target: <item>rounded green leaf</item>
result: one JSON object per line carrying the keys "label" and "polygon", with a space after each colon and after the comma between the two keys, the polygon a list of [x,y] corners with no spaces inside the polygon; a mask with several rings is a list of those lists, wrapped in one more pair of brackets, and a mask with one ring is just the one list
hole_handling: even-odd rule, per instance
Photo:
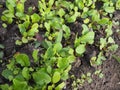
{"label": "rounded green leaf", "polygon": [[83,34],[81,38],[80,36],[80,40],[83,44],[84,43],[92,44],[94,42],[94,38],[95,34],[93,31],[90,31],[84,35]]}
{"label": "rounded green leaf", "polygon": [[19,29],[21,34],[24,34],[22,33],[26,32],[26,28],[25,28],[24,24],[18,24]]}
{"label": "rounded green leaf", "polygon": [[30,76],[29,72],[29,68],[25,67],[24,67],[22,71],[22,74],[25,79],[29,80]]}
{"label": "rounded green leaf", "polygon": [[104,7],[105,11],[108,13],[112,13],[116,10],[114,9],[116,8],[112,7],[107,6],[109,7]]}
{"label": "rounded green leaf", "polygon": [[34,23],[39,22],[40,18],[41,17],[37,14],[35,12],[32,16],[31,14],[32,23]]}
{"label": "rounded green leaf", "polygon": [[19,3],[15,6],[18,6],[16,8],[18,13],[19,12],[23,13],[24,11],[24,4],[20,3]]}
{"label": "rounded green leaf", "polygon": [[30,64],[29,57],[25,54],[17,54],[15,57],[17,63],[18,63],[22,66],[30,66]]}
{"label": "rounded green leaf", "polygon": [[34,73],[32,74],[34,75],[32,75],[35,82],[40,85],[44,85],[50,83],[51,81],[51,77],[46,73],[42,71],[38,71]]}
{"label": "rounded green leaf", "polygon": [[59,68],[64,70],[65,68],[69,66],[69,60],[66,58],[59,58],[58,61],[57,65]]}
{"label": "rounded green leaf", "polygon": [[27,90],[27,82],[25,81],[21,81],[17,79],[13,79],[13,86],[14,90]]}
{"label": "rounded green leaf", "polygon": [[80,44],[76,49],[76,53],[81,55],[85,52],[86,48],[85,50],[85,45],[84,44]]}
{"label": "rounded green leaf", "polygon": [[28,39],[24,37],[22,37],[22,42],[24,43],[28,43]]}
{"label": "rounded green leaf", "polygon": [[53,83],[55,83],[59,82],[61,77],[59,72],[56,71],[54,74],[52,79]]}

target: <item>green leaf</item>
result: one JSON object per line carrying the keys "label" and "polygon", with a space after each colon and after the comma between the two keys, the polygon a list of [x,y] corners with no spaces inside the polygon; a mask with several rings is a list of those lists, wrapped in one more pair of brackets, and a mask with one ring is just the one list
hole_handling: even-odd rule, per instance
{"label": "green leaf", "polygon": [[24,13],[24,4],[20,3],[19,2],[16,6],[16,11],[19,12]]}
{"label": "green leaf", "polygon": [[3,69],[2,76],[5,77],[7,79],[9,79],[11,81],[12,78],[9,77],[13,77],[13,72],[11,70],[5,69],[4,71]]}
{"label": "green leaf", "polygon": [[112,29],[110,28],[112,27],[107,27],[109,28],[105,29],[106,35],[106,37],[108,37],[112,35],[113,33]]}
{"label": "green leaf", "polygon": [[105,11],[108,13],[112,13],[116,10],[114,9],[116,8],[112,7],[107,6],[109,7],[104,7]]}
{"label": "green leaf", "polygon": [[108,38],[108,43],[115,43],[114,39],[111,37]]}
{"label": "green leaf", "polygon": [[93,9],[89,11],[88,12],[88,13],[91,17],[92,15],[92,20],[95,21],[97,21],[97,23],[100,19],[100,15],[98,11],[97,10],[93,10]]}
{"label": "green leaf", "polygon": [[104,76],[103,72],[102,74],[101,72],[99,75],[99,78],[103,78]]}
{"label": "green leaf", "polygon": [[[20,81],[24,81],[25,80],[21,72],[19,71],[21,73],[19,73],[13,78],[19,80]],[[20,70],[20,68],[17,69],[15,70],[18,71],[18,69]]]}
{"label": "green leaf", "polygon": [[108,47],[108,49],[112,51],[116,51],[118,49],[118,45],[116,44],[114,44]]}
{"label": "green leaf", "polygon": [[49,85],[48,88],[48,90],[53,90],[54,86],[55,85]]}
{"label": "green leaf", "polygon": [[116,5],[116,9],[120,10],[120,0],[117,0]]}
{"label": "green leaf", "polygon": [[51,66],[47,66],[47,71],[50,75],[52,71],[52,67]]}
{"label": "green leaf", "polygon": [[60,8],[58,12],[58,14],[61,18],[65,13],[65,12],[63,8]]}
{"label": "green leaf", "polygon": [[44,25],[47,31],[50,32],[50,22],[45,22]]}
{"label": "green leaf", "polygon": [[38,32],[38,23],[34,23],[31,28],[28,32],[28,36],[34,36],[36,32],[37,34]]}
{"label": "green leaf", "polygon": [[64,71],[64,72],[61,76],[62,81],[63,80],[67,80],[69,77],[68,72]]}
{"label": "green leaf", "polygon": [[84,2],[81,0],[75,0],[75,3],[78,5],[79,9],[83,9],[84,7]]}
{"label": "green leaf", "polygon": [[54,53],[55,54],[52,47],[49,47],[45,53],[44,57],[45,59],[49,59],[49,58],[53,57]]}
{"label": "green leaf", "polygon": [[56,38],[56,43],[60,43],[62,41],[63,31],[61,29],[58,33],[57,37]]}
{"label": "green leaf", "polygon": [[22,42],[24,43],[28,43],[28,39],[24,37],[22,37]]}
{"label": "green leaf", "polygon": [[106,59],[103,54],[103,52],[100,52],[98,55],[98,57],[96,61],[96,65],[101,65],[103,60],[107,60]]}
{"label": "green leaf", "polygon": [[107,44],[106,38],[100,38],[100,49],[101,51],[103,47],[104,48]]}
{"label": "green leaf", "polygon": [[69,63],[73,63],[75,60],[75,56],[73,55],[69,55],[71,56],[68,56]]}
{"label": "green leaf", "polygon": [[92,81],[92,78],[88,78],[88,83],[92,83],[93,79]]}
{"label": "green leaf", "polygon": [[10,12],[9,10],[4,10],[6,11],[3,11],[2,15],[3,13],[5,17],[6,16],[8,18],[13,18],[14,17],[14,13]]}
{"label": "green leaf", "polygon": [[39,50],[34,50],[32,54],[32,56],[34,60],[34,62],[37,62],[38,60],[38,54]]}
{"label": "green leaf", "polygon": [[109,18],[102,18],[98,23],[102,25],[108,24],[109,20]]}
{"label": "green leaf", "polygon": [[62,44],[60,43],[56,43],[53,48],[54,53],[58,53],[62,48]]}
{"label": "green leaf", "polygon": [[4,84],[2,85],[1,83],[0,88],[2,90],[13,90],[11,89],[10,88],[8,84]]}
{"label": "green leaf", "polygon": [[5,23],[3,23],[2,26],[3,28],[7,28],[7,24]]}
{"label": "green leaf", "polygon": [[86,3],[87,6],[89,6],[93,4],[93,1],[89,0],[87,0]]}
{"label": "green leaf", "polygon": [[84,23],[85,24],[86,24],[90,22],[90,20],[91,19],[87,18],[83,21]]}
{"label": "green leaf", "polygon": [[82,24],[83,32],[82,30],[82,35],[86,34],[89,30],[90,29],[86,26],[88,25]]}
{"label": "green leaf", "polygon": [[54,5],[54,0],[49,0],[48,4],[50,8],[51,6],[52,8],[53,3]]}
{"label": "green leaf", "polygon": [[6,4],[9,4],[13,6],[11,7],[15,7],[16,5],[16,0],[6,0]]}
{"label": "green leaf", "polygon": [[15,59],[11,60],[9,64],[6,65],[9,70],[13,71],[15,67],[15,60],[13,60]]}
{"label": "green leaf", "polygon": [[[8,12],[10,11],[6,12],[4,11],[3,13],[4,15],[2,15],[1,20],[5,21],[9,24],[11,24],[13,21],[14,14],[10,13]],[[7,10],[6,9],[6,11],[7,11]],[[4,13],[5,13],[6,14],[4,14]]]}
{"label": "green leaf", "polygon": [[23,23],[26,29],[28,29],[29,26],[31,22],[30,21],[30,16],[29,15],[25,15],[24,20],[26,21]]}
{"label": "green leaf", "polygon": [[7,21],[7,17],[4,15],[2,15],[1,18],[2,21]]}
{"label": "green leaf", "polygon": [[59,72],[55,71],[57,72],[54,72],[52,79],[53,83],[55,83],[59,82],[61,77]]}
{"label": "green leaf", "polygon": [[36,23],[39,22],[40,18],[41,17],[37,14],[35,13],[32,15],[31,16],[32,23]]}
{"label": "green leaf", "polygon": [[25,54],[17,54],[15,57],[17,63],[18,63],[22,66],[30,66],[30,64],[29,57]]}
{"label": "green leaf", "polygon": [[17,79],[13,79],[13,89],[16,90],[27,90],[27,86],[28,86],[26,81],[21,81]]}
{"label": "green leaf", "polygon": [[53,29],[59,29],[59,31],[62,27],[61,21],[60,20],[62,19],[58,18],[54,18],[52,21],[51,25]]}
{"label": "green leaf", "polygon": [[18,17],[16,18],[20,18],[20,20],[24,20],[25,16],[25,14],[21,12],[17,12],[14,14]]}
{"label": "green leaf", "polygon": [[64,89],[62,88],[66,85],[65,82],[63,82],[59,84],[55,89],[55,90],[59,90]]}
{"label": "green leaf", "polygon": [[[57,65],[60,69],[64,69],[69,66],[69,62],[67,58],[59,58],[58,61]],[[64,63],[63,64],[63,62],[64,62]]]}
{"label": "green leaf", "polygon": [[25,79],[29,80],[30,78],[29,69],[30,68],[24,67],[22,71],[22,74]]}
{"label": "green leaf", "polygon": [[81,55],[85,52],[86,48],[85,49],[85,44],[80,44],[75,50],[77,54]]}
{"label": "green leaf", "polygon": [[22,45],[22,41],[18,40],[16,40],[15,44],[18,45]]}
{"label": "green leaf", "polygon": [[82,44],[83,43],[93,44],[94,40],[95,33],[92,31],[90,31],[84,35],[83,34],[81,38],[80,36],[80,40]]}
{"label": "green leaf", "polygon": [[23,35],[24,31],[25,33],[26,31],[24,24],[18,24],[19,29],[21,34]]}
{"label": "green leaf", "polygon": [[70,28],[68,26],[64,25],[62,25],[62,28],[65,33],[64,37],[67,39],[70,37]]}
{"label": "green leaf", "polygon": [[42,42],[42,46],[46,49],[47,49],[52,46],[52,42],[51,42],[47,40],[46,40]]}
{"label": "green leaf", "polygon": [[70,23],[75,22],[77,18],[80,14],[79,12],[75,12],[72,16],[67,16],[66,19],[67,17],[67,22]]}
{"label": "green leaf", "polygon": [[51,77],[46,73],[42,71],[38,71],[34,73],[32,74],[34,75],[32,75],[35,82],[40,85],[45,85],[51,82]]}
{"label": "green leaf", "polygon": [[[6,2],[6,6],[9,10],[9,12],[14,13],[14,7],[16,6],[16,2],[12,0],[7,0]],[[7,1],[12,1],[10,2]]]}

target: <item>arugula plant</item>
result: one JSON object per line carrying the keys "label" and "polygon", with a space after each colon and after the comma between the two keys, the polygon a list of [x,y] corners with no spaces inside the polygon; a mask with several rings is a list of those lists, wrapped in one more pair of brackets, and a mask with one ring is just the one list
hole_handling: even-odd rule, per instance
{"label": "arugula plant", "polygon": [[[15,54],[13,59],[11,59],[9,64],[7,64],[7,67],[2,73],[3,76],[10,81],[14,83],[8,88],[17,89],[15,88],[20,87],[21,90],[28,89],[54,89],[58,90],[62,89],[65,85],[64,81],[69,78],[69,76],[68,74],[71,68],[71,63],[74,62],[75,58],[74,53],[73,54],[74,50],[70,47],[64,47],[63,49],[61,42],[62,38],[62,34],[60,31],[58,37],[56,37],[56,42],[54,43],[52,43],[46,40],[43,44],[43,48],[44,46],[46,48],[46,52],[41,54],[40,58],[39,56],[39,52],[38,50],[34,50],[32,54],[33,60],[32,62],[29,57],[25,54],[19,53]],[[34,83],[32,86],[28,85],[30,79],[32,79],[33,77]],[[37,67],[32,67],[32,63],[33,64],[37,65]],[[5,87],[6,85],[5,86],[1,86],[1,87]]]}
{"label": "arugula plant", "polygon": [[14,16],[15,18],[14,14],[14,10],[15,12],[14,7],[16,6],[15,2],[16,4],[16,0],[6,0],[6,4],[7,10],[3,11],[2,15],[3,13],[3,16],[1,18],[2,21],[5,21],[9,24],[11,24],[13,21]]}
{"label": "arugula plant", "polygon": [[26,0],[19,0],[21,1],[17,0],[6,0],[6,4],[7,10],[6,10],[1,14],[3,14],[1,18],[1,19],[9,24],[11,24],[12,23],[14,18],[20,18],[20,20],[23,16],[24,18],[24,4]]}
{"label": "arugula plant", "polygon": [[[65,21],[69,22],[67,23],[74,22],[79,15],[80,15],[76,6],[75,8],[74,6],[75,5],[70,2],[58,0],[59,1],[50,0],[48,3],[43,0],[44,1],[39,1],[39,10],[41,14],[40,13],[41,19],[41,23],[44,23],[44,27],[45,27],[47,31],[46,34],[47,38],[48,36],[52,38],[49,40],[53,40],[55,37],[56,36],[50,33],[51,31],[52,30],[53,30],[53,34],[54,33],[59,30],[62,29],[64,32],[64,38],[66,39],[70,38],[70,30],[68,26],[66,24],[65,26]],[[66,9],[68,12],[67,14],[65,11]],[[52,7],[54,4],[54,8]],[[48,4],[45,4],[46,3]],[[73,10],[75,11],[72,11]]]}
{"label": "arugula plant", "polygon": [[[2,85],[0,85],[0,89],[5,90],[17,90],[15,89],[24,90],[51,90],[55,89],[56,90],[60,90],[65,87],[65,82],[69,77],[69,72],[72,67],[71,63],[72,64],[75,60],[77,56],[82,57],[86,51],[86,46],[89,45],[95,45],[99,48],[100,52],[95,56],[91,57],[90,62],[92,66],[96,67],[97,65],[101,65],[104,59],[105,60],[106,59],[104,55],[105,52],[109,52],[110,51],[115,50],[119,47],[115,43],[112,37],[113,32],[112,31],[112,23],[111,18],[116,6],[116,9],[119,9],[119,0],[114,1],[112,0],[111,1],[105,0],[100,0],[104,3],[100,10],[97,10],[96,5],[97,0],[85,0],[81,1],[79,0],[75,0],[73,3],[69,1],[63,0],[49,0],[48,2],[45,0],[39,0],[38,3],[38,12],[36,13],[31,13],[32,11],[32,7],[29,7],[28,13],[25,13],[24,8],[24,4],[26,0],[6,0],[6,4],[7,10],[3,11],[3,15],[1,16],[1,20],[8,24],[12,24],[15,20],[17,25],[18,25],[19,31],[21,33],[22,37],[18,40],[16,42],[17,45],[22,45],[23,43],[25,44],[32,40],[35,41],[37,40],[35,35],[44,30],[45,34],[44,36],[45,38],[37,47],[42,47],[43,52],[40,53],[39,49],[35,49],[32,54],[32,58],[29,58],[29,56],[25,54],[21,53],[16,53],[13,58],[9,59],[9,64],[6,65],[6,69],[2,71],[2,76],[3,76],[11,82],[11,85],[6,84]],[[74,45],[68,45],[64,46],[63,43],[63,39],[67,40],[71,39],[71,32],[70,28],[68,24],[71,23],[75,23],[77,18],[81,18],[82,26],[82,28],[81,35],[76,34],[76,39],[75,37]],[[91,75],[92,74],[88,73],[86,74],[81,75],[81,79],[76,79],[78,80],[73,82],[73,87],[77,87],[79,83],[81,86],[87,79],[88,83],[92,82]],[[94,42],[95,37],[97,31],[103,33],[99,30],[104,29],[105,34],[100,34],[102,35],[98,42],[100,42],[98,44]],[[101,71],[96,71],[96,75],[100,76],[98,77],[103,77],[103,74],[101,74]],[[2,57],[2,54],[0,53],[0,57]],[[33,83],[29,82],[33,80]],[[0,46],[0,48],[2,48],[3,49],[4,48]]]}
{"label": "arugula plant", "polygon": [[81,78],[76,78],[73,74],[71,77],[73,80],[72,85],[72,89],[74,90],[78,90],[80,86],[82,86],[86,83],[84,82],[92,83],[92,81],[93,81],[91,77],[91,73],[89,72],[85,73],[87,74],[83,74],[79,77]]}
{"label": "arugula plant", "polygon": [[85,46],[88,44],[93,44],[94,40],[95,33],[91,30],[90,32],[89,28],[86,26],[88,25],[83,24],[82,27],[83,27],[82,36],[81,35],[78,39],[77,36],[74,43],[76,44],[74,44],[76,49],[75,50],[78,55],[82,55],[86,50]]}

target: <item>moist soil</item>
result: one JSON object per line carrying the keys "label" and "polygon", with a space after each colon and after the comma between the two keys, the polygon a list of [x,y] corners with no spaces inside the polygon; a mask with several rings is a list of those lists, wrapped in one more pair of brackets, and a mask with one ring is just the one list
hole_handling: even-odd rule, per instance
{"label": "moist soil", "polygon": [[[77,62],[73,63],[72,68],[70,72],[70,75],[74,75],[77,78],[79,78],[81,74],[89,72],[94,73],[96,69],[97,70],[101,70],[104,75],[104,77],[102,78],[98,78],[100,77],[94,75],[94,74],[91,76],[93,80],[93,82],[89,84],[87,82],[81,86],[78,86],[78,90],[120,90],[120,63],[119,63],[113,58],[112,57],[113,54],[118,55],[119,55],[120,51],[120,47],[118,49],[116,52],[110,52],[106,55],[107,59],[102,65],[96,67],[92,67],[90,64],[90,58],[93,56],[94,52],[98,53],[99,51],[99,50],[96,46],[92,45],[90,45],[86,47],[87,49],[83,57],[77,57],[76,61]],[[0,21],[0,44],[2,44],[6,47],[4,49],[0,49],[0,51],[4,51],[4,55],[2,59],[2,63],[0,63],[0,84],[6,83],[6,82],[10,83],[1,75],[2,70],[4,70],[5,66],[9,61],[10,57],[11,59],[13,55],[18,52],[25,53],[31,57],[31,54],[34,48],[33,43],[34,42],[27,43],[29,44],[24,44],[21,46],[19,46],[15,45],[15,41],[21,37],[20,33],[19,32],[18,27],[13,21],[13,24],[12,25],[8,25],[7,29],[2,28],[2,21]],[[71,37],[71,43],[75,37],[74,33],[75,35],[78,31],[79,36],[81,34],[82,26],[81,28],[82,21],[79,17],[76,22],[69,25],[73,35]],[[113,38],[114,38],[116,43],[120,46],[120,39],[120,34],[116,33],[116,29],[120,29],[120,26],[113,25],[113,33],[114,31]],[[27,8],[30,6],[38,7],[37,6],[37,0],[27,0],[27,1],[25,4],[25,12],[27,12]],[[72,85],[73,81],[71,78],[66,81],[67,87],[63,90],[73,90]],[[114,14],[114,16],[113,20],[118,21],[120,22],[120,11],[116,11]],[[5,8],[5,1],[3,0],[4,1],[0,1],[0,3],[3,3],[3,7],[1,8],[0,9],[0,16],[1,16],[3,11]],[[96,43],[102,35],[98,32],[96,32],[96,36],[95,41]],[[37,12],[37,9],[35,9],[32,13]]]}

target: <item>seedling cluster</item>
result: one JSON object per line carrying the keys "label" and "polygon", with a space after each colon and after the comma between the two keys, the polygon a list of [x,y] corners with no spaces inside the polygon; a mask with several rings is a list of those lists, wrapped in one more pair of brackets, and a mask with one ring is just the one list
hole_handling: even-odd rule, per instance
{"label": "seedling cluster", "polygon": [[[87,50],[87,46],[91,45],[95,45],[99,49],[99,53],[98,53],[91,57],[90,62],[93,67],[95,67],[102,64],[103,60],[106,60],[104,53],[118,49],[118,45],[116,45],[114,40],[112,37],[113,32],[112,29],[112,20],[114,11],[120,9],[120,0],[74,0],[73,2],[68,0],[38,0],[38,7],[29,7],[27,12],[25,9],[25,3],[28,0],[6,0],[6,9],[2,13],[1,19],[3,23],[3,27],[7,29],[7,26],[13,24],[13,23],[17,25],[21,35],[19,37],[16,41],[16,45],[28,44],[31,42],[37,42],[32,54],[32,60],[28,55],[24,53],[16,53],[13,58],[9,59],[9,63],[6,65],[6,69],[2,71],[2,76],[6,78],[11,84],[7,84],[0,85],[0,89],[5,90],[51,90],[55,89],[56,90],[60,90],[65,87],[66,83],[64,82],[69,78],[69,72],[72,67],[72,63],[76,61],[76,58],[84,56],[84,54]],[[72,31],[69,25],[69,24],[73,23],[81,23],[82,30],[81,31],[81,35]],[[89,83],[92,82],[91,75],[91,73],[87,73],[87,75],[82,74],[81,79],[77,79],[79,84],[83,84],[83,80],[88,80]],[[95,43],[98,32],[102,36]],[[4,57],[3,56],[1,50],[0,52],[0,58]],[[0,49],[4,49],[4,46],[0,44]],[[77,21],[78,17],[82,20],[81,22]],[[98,3],[103,3],[99,7]],[[38,12],[33,12],[35,8]],[[70,37],[74,37],[72,42],[69,40],[73,39]],[[39,34],[44,31],[43,35]],[[104,76],[101,73],[100,77]],[[41,46],[41,49],[37,48]],[[41,51],[42,48],[42,53]]]}

